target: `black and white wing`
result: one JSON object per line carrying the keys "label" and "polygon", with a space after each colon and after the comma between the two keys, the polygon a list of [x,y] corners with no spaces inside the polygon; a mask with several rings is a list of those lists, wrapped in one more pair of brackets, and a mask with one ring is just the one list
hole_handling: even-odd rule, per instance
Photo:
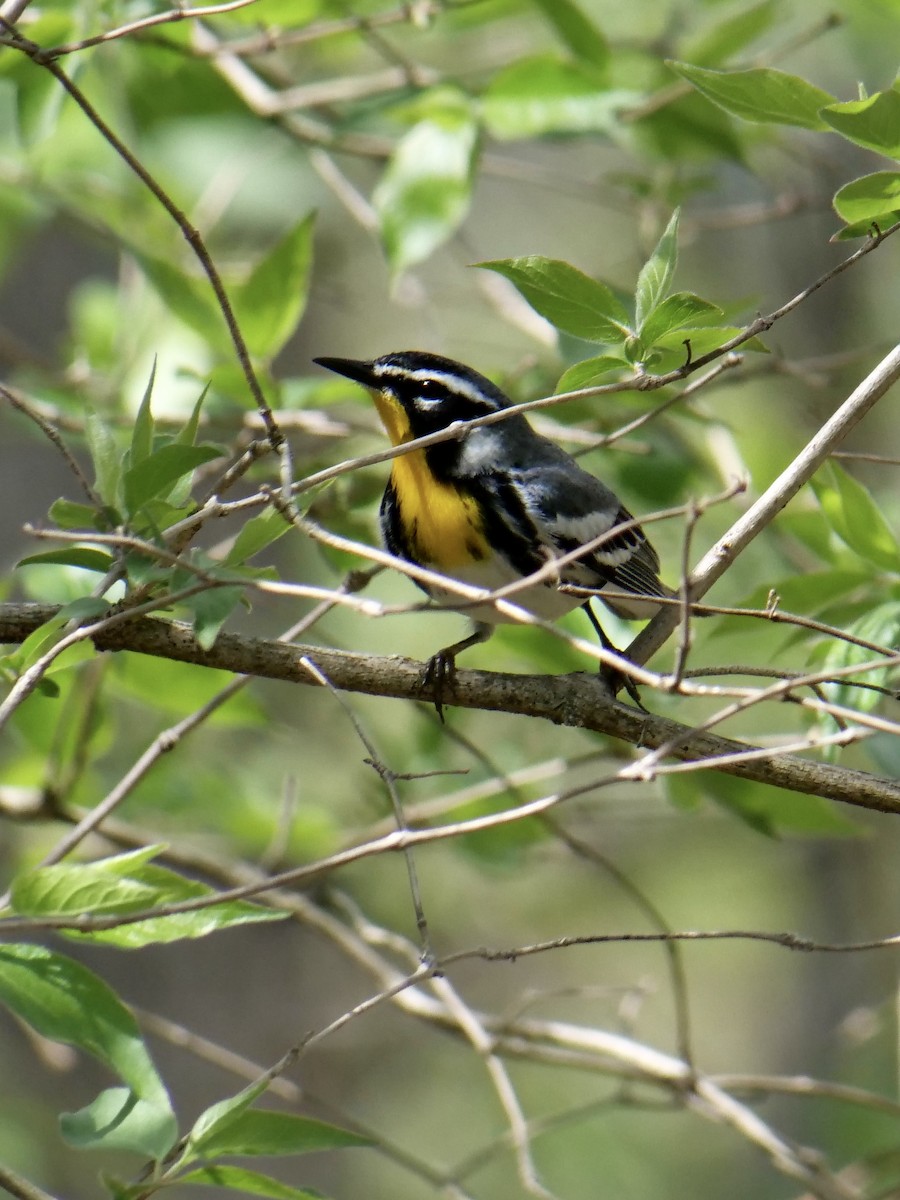
{"label": "black and white wing", "polygon": [[630,593],[635,599],[599,597],[619,616],[645,619],[657,610],[651,599],[672,597],[672,591],[659,579],[659,558],[644,533],[612,491],[566,456],[561,462],[543,462],[516,471],[510,479],[527,514],[541,560],[569,554],[586,546],[584,552],[560,569],[563,582],[584,587]]}

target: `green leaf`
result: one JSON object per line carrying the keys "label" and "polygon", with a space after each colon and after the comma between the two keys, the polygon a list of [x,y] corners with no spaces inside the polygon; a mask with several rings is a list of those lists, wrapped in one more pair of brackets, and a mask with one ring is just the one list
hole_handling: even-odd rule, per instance
{"label": "green leaf", "polygon": [[0,945],[0,1000],[19,1017],[44,1037],[78,1047],[101,1061],[117,1074],[137,1097],[145,1101],[157,1111],[160,1143],[154,1154],[164,1153],[174,1141],[177,1131],[164,1087],[153,1065],[132,1015],[108,986],[84,966],[65,956],[41,946],[20,944]]}
{"label": "green leaf", "polygon": [[666,778],[666,788],[670,798],[681,808],[694,808],[699,795],[709,799],[759,833],[773,838],[786,833],[812,834],[818,836],[850,836],[859,834],[860,829],[831,803],[818,797],[789,792],[754,781],[706,772],[702,776],[671,775]]}
{"label": "green leaf", "polygon": [[833,205],[837,213],[850,225],[864,223],[868,229],[873,222],[878,222],[887,216],[892,224],[900,207],[900,172],[883,171],[867,175],[852,181],[840,189],[833,198]]}
{"label": "green leaf", "polygon": [[124,501],[129,514],[134,514],[148,501],[169,491],[179,480],[190,475],[195,468],[206,462],[222,457],[222,449],[209,445],[192,446],[174,443],[161,447],[141,462],[127,471],[124,477]]}
{"label": "green leaf", "polygon": [[[63,91],[49,71],[36,66],[24,55],[11,51],[0,58],[0,74],[13,84],[19,137],[26,148],[30,148],[51,136],[56,130],[64,96]],[[68,41],[79,34],[72,13],[58,9],[43,11],[28,23],[27,36],[39,45],[48,46]]]}
{"label": "green leaf", "polygon": [[88,408],[86,414],[85,429],[95,474],[95,489],[104,502],[114,507],[116,503],[120,476],[122,456],[111,428],[95,410]]}
{"label": "green leaf", "polygon": [[235,314],[251,355],[257,359],[269,361],[279,352],[296,328],[305,308],[308,294],[312,259],[312,237],[315,214],[309,214],[284,236],[257,264],[245,283],[230,290]]}
{"label": "green leaf", "polygon": [[243,597],[243,588],[239,586],[231,586],[212,587],[196,594],[185,601],[185,605],[193,615],[193,631],[201,647],[207,651],[213,646],[220,630]]}
{"label": "green leaf", "polygon": [[167,308],[185,324],[196,332],[213,348],[221,354],[228,353],[231,344],[224,318],[217,304],[213,290],[206,276],[194,276],[162,259],[133,248],[132,252],[141,268]]}
{"label": "green leaf", "polygon": [[777,0],[764,0],[760,4],[747,8],[741,8],[697,33],[690,36],[678,47],[681,57],[692,64],[702,66],[717,66],[743,49],[768,29],[772,24],[780,9]]}
{"label": "green leaf", "polygon": [[563,43],[574,57],[597,68],[605,68],[609,61],[610,53],[608,43],[600,31],[571,0],[533,0],[553,27]]}
{"label": "green leaf", "polygon": [[733,115],[752,122],[785,124],[820,131],[829,128],[819,114],[821,109],[835,101],[833,97],[799,77],[770,68],[758,68],[728,72],[711,70],[672,60],[667,60],[670,67],[710,100]]}
{"label": "green leaf", "polygon": [[873,226],[876,225],[881,229],[894,224],[900,217],[900,210],[880,214],[880,219],[873,221],[868,219],[843,226],[829,237],[829,242],[833,243],[871,237],[874,231]]}
{"label": "green leaf", "polygon": [[[86,912],[100,916],[126,916],[143,910],[215,896],[215,890],[146,860],[162,848],[151,847],[88,864],[59,864],[23,873],[14,884],[12,896],[13,910],[27,916],[75,917]],[[152,918],[108,929],[84,932],[66,931],[68,937],[130,949],[206,936],[218,930],[253,923],[281,920],[286,915],[249,902],[230,901],[197,910]]]}
{"label": "green leaf", "polygon": [[641,269],[638,278],[635,296],[635,318],[639,334],[642,326],[648,315],[668,293],[677,263],[677,241],[679,210],[676,209],[650,257]]}
{"label": "green leaf", "polygon": [[829,104],[821,111],[821,117],[834,130],[847,139],[866,148],[893,158],[900,158],[900,94],[893,89],[873,95],[867,99],[841,103]]}
{"label": "green leaf", "polygon": [[[658,336],[648,353],[654,355],[653,369],[659,374],[682,366],[687,354],[686,341],[690,344],[691,359],[695,360],[718,349],[743,331],[739,326],[686,326]],[[738,352],[754,351],[768,353],[766,346],[759,338],[753,338],[740,346]]]}
{"label": "green leaf", "polygon": [[107,552],[88,547],[78,546],[70,546],[63,549],[44,552],[26,557],[18,561],[17,566],[40,564],[56,564],[72,566],[103,574],[109,571],[114,562],[113,556]]}
{"label": "green leaf", "polygon": [[[671,166],[674,178],[682,178],[684,165],[725,159],[746,165],[746,150],[749,131],[738,127],[729,115],[697,91],[690,91],[660,108],[650,108],[630,124],[632,136],[642,153]],[[703,183],[703,176],[693,176],[698,183]],[[654,184],[653,195],[658,191],[658,184]]]}
{"label": "green leaf", "polygon": [[64,498],[58,498],[51,506],[48,514],[51,520],[59,527],[63,529],[74,529],[97,528],[99,514],[97,509],[90,505],[70,501]]}
{"label": "green leaf", "polygon": [[614,372],[619,372],[630,369],[628,364],[621,359],[610,355],[601,355],[584,360],[568,368],[560,378],[555,389],[556,394],[587,388],[609,380],[603,378]]}
{"label": "green leaf", "polygon": [[72,620],[81,620],[101,615],[108,611],[110,606],[108,601],[93,597],[81,597],[80,599],[64,606],[52,617],[32,632],[6,660],[12,670],[22,672],[37,661],[59,641],[67,624]]}
{"label": "green leaf", "polygon": [[648,313],[645,321],[638,331],[638,335],[647,348],[651,347],[661,338],[668,333],[689,328],[694,329],[711,325],[722,318],[724,314],[718,306],[690,292],[679,292],[668,296]]}
{"label": "green leaf", "polygon": [[568,263],[539,256],[517,258],[482,262],[474,265],[494,271],[509,279],[533,308],[558,328],[577,337],[590,341],[620,343],[631,333],[627,311],[608,286],[589,277]]}
{"label": "green leaf", "polygon": [[265,1197],[269,1200],[324,1200],[320,1193],[292,1187],[267,1175],[230,1165],[209,1165],[190,1172],[177,1178],[178,1185],[204,1185],[230,1189],[247,1194]]}
{"label": "green leaf", "polygon": [[272,508],[247,521],[242,527],[232,547],[222,562],[224,566],[240,566],[282,536],[290,529],[290,525],[276,509]]}
{"label": "green leaf", "polygon": [[419,122],[400,140],[373,194],[373,203],[379,217],[382,242],[393,271],[398,272],[423,260],[456,231],[469,210],[474,162],[478,143],[477,126],[468,101],[459,93],[442,89],[428,116]]}
{"label": "green leaf", "polygon": [[[900,603],[895,599],[874,606],[861,617],[849,623],[847,632],[867,641],[889,647],[900,646]],[[828,696],[836,702],[863,711],[873,711],[885,698],[876,691],[855,687],[845,683],[825,685]],[[822,665],[826,667],[843,668],[857,663],[870,662],[877,656],[869,649],[841,640],[830,640]],[[884,687],[889,686],[896,675],[896,667],[883,667],[860,674],[859,681]]]}
{"label": "green leaf", "polygon": [[134,467],[149,456],[152,452],[154,433],[154,422],[151,409],[151,399],[156,370],[156,359],[154,358],[151,374],[135,419],[130,452],[130,466]]}
{"label": "green leaf", "polygon": [[224,1134],[268,1087],[270,1080],[264,1075],[234,1095],[217,1102],[207,1108],[198,1116],[187,1138],[184,1159],[185,1163],[204,1157],[206,1143]]}
{"label": "green leaf", "polygon": [[151,847],[91,864],[58,864],[22,872],[14,881],[10,892],[12,910],[20,914],[33,917],[125,914],[152,906],[159,901],[159,889],[138,880],[134,875],[147,860],[159,851],[162,847]]}
{"label": "green leaf", "polygon": [[195,445],[202,407],[209,390],[208,384],[203,389],[192,410],[191,415],[185,425],[179,432],[176,438],[176,443],[184,445]]}
{"label": "green leaf", "polygon": [[169,1106],[153,1103],[138,1097],[125,1087],[104,1089],[91,1104],[76,1112],[62,1114],[60,1118],[61,1133],[66,1142],[79,1149],[127,1150],[160,1161],[173,1145],[177,1134],[177,1124]]}
{"label": "green leaf", "polygon": [[286,1155],[349,1147],[363,1147],[371,1144],[369,1139],[336,1126],[308,1118],[267,1110],[247,1109],[238,1113],[226,1124],[220,1125],[198,1140],[192,1136],[192,1153],[200,1153],[207,1158],[229,1155]]}
{"label": "green leaf", "polygon": [[482,98],[483,121],[491,135],[500,140],[520,139],[556,133],[610,132],[618,125],[617,116],[622,110],[638,103],[643,97],[636,91],[608,88],[593,67],[547,55],[523,59],[495,75]]}
{"label": "green leaf", "polygon": [[828,523],[846,545],[858,555],[881,569],[900,575],[900,547],[890,526],[867,489],[832,460],[819,470],[810,482]]}

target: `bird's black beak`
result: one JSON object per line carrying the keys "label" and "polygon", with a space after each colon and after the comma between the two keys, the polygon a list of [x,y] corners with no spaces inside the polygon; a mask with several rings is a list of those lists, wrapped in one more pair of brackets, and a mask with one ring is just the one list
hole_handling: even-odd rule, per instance
{"label": "bird's black beak", "polygon": [[329,370],[344,376],[371,389],[379,390],[379,386],[375,378],[373,363],[369,361],[330,357],[319,357],[312,360],[317,364]]}

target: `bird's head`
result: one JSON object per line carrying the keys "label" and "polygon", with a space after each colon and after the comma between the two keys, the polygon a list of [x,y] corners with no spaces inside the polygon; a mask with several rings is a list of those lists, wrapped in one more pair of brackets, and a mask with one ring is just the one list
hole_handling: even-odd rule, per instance
{"label": "bird's head", "polygon": [[479,373],[464,365],[436,354],[416,351],[402,351],[384,355],[371,361],[326,357],[313,359],[317,364],[357,382],[369,389],[392,444],[397,445],[441,430],[458,421],[468,421],[507,407],[509,402],[501,390]]}

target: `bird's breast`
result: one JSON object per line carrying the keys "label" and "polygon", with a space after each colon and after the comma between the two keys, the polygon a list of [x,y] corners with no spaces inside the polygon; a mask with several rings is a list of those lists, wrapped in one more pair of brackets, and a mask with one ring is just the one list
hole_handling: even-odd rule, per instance
{"label": "bird's breast", "polygon": [[423,451],[413,451],[394,460],[391,479],[404,538],[414,560],[448,574],[463,565],[484,560],[490,556],[490,548],[485,536],[477,502],[451,482],[440,480],[430,471]]}

